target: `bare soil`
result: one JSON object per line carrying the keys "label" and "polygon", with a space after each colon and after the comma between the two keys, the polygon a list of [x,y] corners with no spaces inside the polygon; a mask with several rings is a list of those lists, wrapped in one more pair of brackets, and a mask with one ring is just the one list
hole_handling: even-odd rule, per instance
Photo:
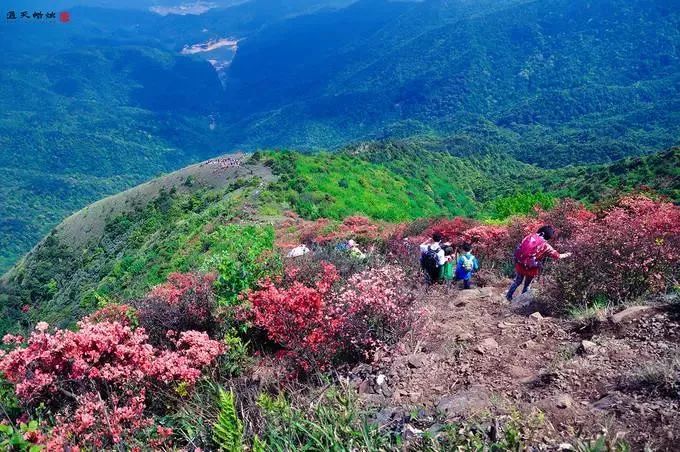
{"label": "bare soil", "polygon": [[446,292],[439,286],[422,297],[418,321],[412,332],[390,352],[377,357],[373,365],[361,365],[353,371],[353,378],[365,404],[382,410],[379,415],[381,422],[390,422],[400,413],[420,412],[451,421],[467,419],[473,416],[492,417],[518,411],[527,416],[541,412],[544,417],[533,442],[549,447],[578,438],[591,438],[605,430],[610,437],[622,436],[637,450],[680,450],[680,405],[677,392],[669,393],[649,383],[641,383],[639,377],[645,368],[656,368],[680,356],[680,326],[678,314],[667,306],[634,308],[586,327],[572,320],[540,316],[531,305],[531,295],[523,296],[511,305],[504,298],[505,285],[503,281],[493,286]]}

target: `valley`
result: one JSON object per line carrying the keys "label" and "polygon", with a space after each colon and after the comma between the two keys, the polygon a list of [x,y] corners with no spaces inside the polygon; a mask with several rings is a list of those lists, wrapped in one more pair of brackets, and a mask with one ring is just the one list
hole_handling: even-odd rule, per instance
{"label": "valley", "polygon": [[165,450],[249,452],[318,451],[356,452],[535,451],[617,452],[677,450],[680,420],[680,8],[672,0],[315,0],[113,1],[58,0],[53,7],[68,12],[70,20],[40,24],[39,15],[0,21],[0,262],[0,449],[12,451]]}
{"label": "valley", "polygon": [[[285,148],[299,151],[336,150],[352,144],[393,139],[439,140],[461,157],[496,152],[540,168],[559,168],[569,165],[597,164],[660,151],[677,144],[677,46],[678,14],[667,1],[626,4],[612,0],[598,8],[586,2],[478,2],[296,1],[255,0],[236,4],[220,2],[200,14],[159,14],[122,5],[114,10],[107,4],[74,7],[70,27],[1,27],[0,32],[7,58],[1,65],[0,167],[6,176],[0,214],[0,271],[5,271],[59,221],[85,205],[169,171],[230,151]],[[60,193],[49,202],[42,200],[44,192]],[[573,14],[573,21],[559,22],[560,14]],[[519,18],[537,26],[525,28]]]}

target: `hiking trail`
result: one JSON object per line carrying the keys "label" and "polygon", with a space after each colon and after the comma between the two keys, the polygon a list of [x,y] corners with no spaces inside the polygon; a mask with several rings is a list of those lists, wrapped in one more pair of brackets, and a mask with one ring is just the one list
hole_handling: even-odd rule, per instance
{"label": "hiking trail", "polygon": [[680,357],[680,326],[678,313],[665,306],[632,307],[586,327],[576,321],[543,316],[532,308],[530,294],[515,298],[512,305],[505,300],[506,283],[500,282],[494,285],[466,290],[452,289],[448,295],[440,286],[420,298],[418,320],[410,333],[403,338],[391,352],[378,356],[372,365],[361,365],[353,370],[352,377],[366,406],[380,409],[376,420],[382,424],[410,422],[408,415],[415,410],[433,423],[421,422],[421,428],[436,434],[438,415],[450,420],[461,420],[475,415],[490,418],[518,411],[526,415],[541,412],[544,418],[538,431],[551,432],[550,438],[601,433],[605,428],[612,439],[617,434],[622,435],[634,445],[654,442],[655,438],[667,444],[676,441],[680,425],[680,407],[677,398],[642,391],[625,384],[634,375],[646,367]]}

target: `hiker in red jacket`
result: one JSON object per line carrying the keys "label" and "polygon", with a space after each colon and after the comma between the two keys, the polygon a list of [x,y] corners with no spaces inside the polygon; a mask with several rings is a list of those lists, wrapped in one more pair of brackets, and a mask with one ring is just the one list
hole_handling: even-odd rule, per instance
{"label": "hiker in red jacket", "polygon": [[522,293],[526,293],[532,281],[539,274],[542,267],[542,260],[547,257],[555,259],[562,259],[571,256],[571,253],[565,253],[561,254],[552,247],[547,241],[551,239],[554,235],[554,230],[552,226],[544,225],[535,233],[530,234],[524,238],[515,251],[514,255],[516,276],[506,295],[507,300],[511,301],[515,291],[524,281],[524,285]]}

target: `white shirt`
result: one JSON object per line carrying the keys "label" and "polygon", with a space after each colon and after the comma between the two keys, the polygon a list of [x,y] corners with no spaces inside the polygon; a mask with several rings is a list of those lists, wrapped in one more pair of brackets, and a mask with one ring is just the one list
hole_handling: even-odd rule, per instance
{"label": "white shirt", "polygon": [[433,251],[437,251],[437,255],[438,265],[444,265],[446,262],[446,257],[444,251],[441,247],[439,243],[440,242],[436,242],[428,243],[427,242],[420,245],[421,254],[425,254],[431,246]]}
{"label": "white shirt", "polygon": [[303,244],[291,250],[287,255],[287,257],[298,257],[306,254],[310,252],[309,248],[305,245]]}

